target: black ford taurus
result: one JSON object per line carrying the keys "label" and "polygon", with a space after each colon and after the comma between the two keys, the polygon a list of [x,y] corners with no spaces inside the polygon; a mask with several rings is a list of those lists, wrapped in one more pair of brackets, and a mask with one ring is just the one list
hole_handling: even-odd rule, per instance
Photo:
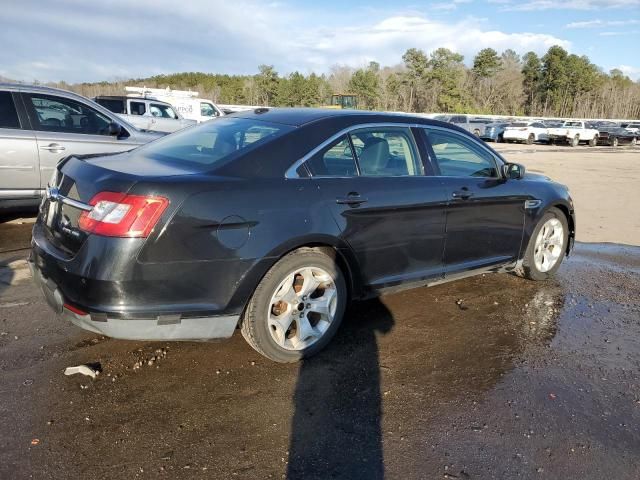
{"label": "black ford taurus", "polygon": [[347,302],[399,287],[432,285],[484,272],[512,272],[533,280],[545,280],[555,273],[572,246],[575,230],[574,207],[566,187],[509,162],[468,132],[449,124],[406,115],[310,109],[256,109],[192,127],[126,153],[65,158],[54,173],[33,232],[31,263],[36,279],[54,310],[82,328],[117,338],[195,340],[230,337],[238,325],[245,339],[259,352],[275,361],[288,362],[317,353],[330,341],[342,320]]}

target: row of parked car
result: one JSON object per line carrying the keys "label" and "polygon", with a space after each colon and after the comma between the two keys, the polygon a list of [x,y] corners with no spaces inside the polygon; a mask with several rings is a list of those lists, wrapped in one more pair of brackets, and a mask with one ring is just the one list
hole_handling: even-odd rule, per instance
{"label": "row of parked car", "polygon": [[591,146],[604,145],[616,147],[620,145],[635,145],[640,137],[640,122],[624,122],[620,123],[609,121],[554,120],[506,121],[478,117],[474,118],[467,115],[438,115],[435,119],[455,124],[473,133],[485,141],[498,142],[508,142],[532,144],[536,142],[550,144],[567,144],[574,147],[580,144],[587,144]]}

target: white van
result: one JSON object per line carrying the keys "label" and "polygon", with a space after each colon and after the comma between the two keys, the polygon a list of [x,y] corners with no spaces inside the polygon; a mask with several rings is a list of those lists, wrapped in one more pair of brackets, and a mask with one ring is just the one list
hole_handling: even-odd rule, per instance
{"label": "white van", "polygon": [[128,94],[128,96],[137,97],[141,96],[145,98],[158,100],[166,102],[170,104],[180,113],[183,118],[195,120],[198,122],[203,122],[217,117],[224,116],[224,112],[215,104],[211,101],[206,99],[198,98],[198,92],[173,90],[168,87],[165,89],[157,89],[142,87],[124,87]]}

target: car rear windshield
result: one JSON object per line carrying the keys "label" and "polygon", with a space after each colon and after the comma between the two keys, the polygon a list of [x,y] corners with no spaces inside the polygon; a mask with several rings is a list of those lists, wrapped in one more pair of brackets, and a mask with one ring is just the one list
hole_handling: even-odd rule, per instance
{"label": "car rear windshield", "polygon": [[294,127],[251,119],[235,118],[230,116],[206,122],[194,127],[183,130],[138,148],[137,153],[146,157],[168,164],[189,166],[209,170],[216,168],[238,156],[270,141],[292,130]]}

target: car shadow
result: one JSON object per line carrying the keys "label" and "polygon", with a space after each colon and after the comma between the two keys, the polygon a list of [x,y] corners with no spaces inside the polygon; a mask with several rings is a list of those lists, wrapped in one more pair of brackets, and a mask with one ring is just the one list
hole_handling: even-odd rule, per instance
{"label": "car shadow", "polygon": [[394,323],[392,314],[378,298],[350,306],[345,314],[345,322],[329,347],[319,354],[301,363],[294,395],[294,413],[291,430],[287,478],[291,480],[306,479],[364,478],[372,480],[384,478],[384,472],[381,424],[381,407],[380,370],[377,336],[392,331]]}

